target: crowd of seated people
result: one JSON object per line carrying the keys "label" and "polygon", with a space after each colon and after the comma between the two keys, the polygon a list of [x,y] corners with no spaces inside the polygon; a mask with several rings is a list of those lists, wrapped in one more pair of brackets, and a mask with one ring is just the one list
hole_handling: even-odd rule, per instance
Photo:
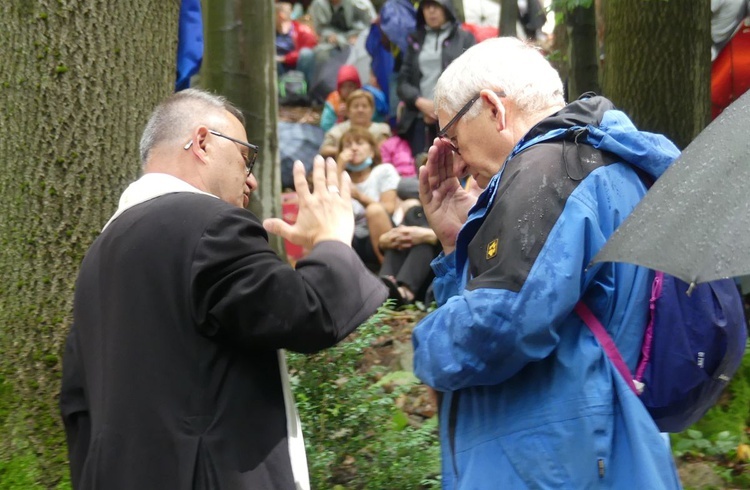
{"label": "crowd of seated people", "polygon": [[[439,131],[432,101],[435,84],[442,71],[457,57],[476,42],[473,26],[461,23],[450,0],[385,0],[377,3],[377,10],[370,0],[308,0],[303,4],[277,3],[277,58],[280,74],[295,69],[303,72],[309,85],[324,72],[331,78],[333,90],[319,98],[322,109],[320,125],[325,132],[319,154],[336,158],[340,169],[349,173],[354,184],[352,195],[356,227],[353,246],[370,268],[381,276],[397,305],[423,300],[432,276],[430,262],[441,251],[436,237],[426,221],[416,192],[417,166]],[[364,38],[370,60],[370,74],[366,79],[359,64],[355,66],[332,56],[335,50],[350,50]]]}

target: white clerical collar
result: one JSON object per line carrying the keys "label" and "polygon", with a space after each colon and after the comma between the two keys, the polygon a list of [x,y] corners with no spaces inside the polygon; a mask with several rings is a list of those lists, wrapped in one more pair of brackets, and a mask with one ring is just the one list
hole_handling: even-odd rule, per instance
{"label": "white clerical collar", "polygon": [[136,181],[130,184],[122,194],[119,201],[118,208],[103,228],[102,231],[121,214],[128,209],[134,206],[169,193],[184,192],[188,192],[207,195],[218,199],[218,197],[200,190],[184,181],[172,175],[161,173],[146,173]]}

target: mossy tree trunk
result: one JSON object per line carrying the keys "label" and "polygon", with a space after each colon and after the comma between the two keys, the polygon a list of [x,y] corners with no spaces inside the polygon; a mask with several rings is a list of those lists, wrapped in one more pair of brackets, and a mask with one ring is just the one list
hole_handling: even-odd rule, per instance
{"label": "mossy tree trunk", "polygon": [[179,1],[140,0],[3,0],[0,4],[0,43],[4,54],[0,77],[0,152],[3,156],[3,171],[0,177],[0,377],[0,476],[11,488],[52,488],[67,472],[65,443],[57,405],[63,341],[71,321],[72,295],[78,267],[85,251],[116,207],[119,194],[139,173],[138,142],[143,125],[155,103],[173,91]]}
{"label": "mossy tree trunk", "polygon": [[665,134],[683,149],[708,123],[710,115],[710,0],[608,0],[605,11],[605,57],[602,90],[620,108],[630,115],[641,129]]}
{"label": "mossy tree trunk", "polygon": [[[207,0],[204,16],[206,20],[205,55],[201,71],[201,85],[207,89],[223,95],[242,109],[246,119],[247,136],[250,142],[261,147],[254,173],[260,187],[251,200],[250,208],[260,219],[280,215],[281,168],[279,156],[277,127],[278,109],[276,90],[277,80],[275,58],[275,13],[273,0]],[[283,241],[278,237],[270,235],[271,244],[279,253],[283,252]]]}

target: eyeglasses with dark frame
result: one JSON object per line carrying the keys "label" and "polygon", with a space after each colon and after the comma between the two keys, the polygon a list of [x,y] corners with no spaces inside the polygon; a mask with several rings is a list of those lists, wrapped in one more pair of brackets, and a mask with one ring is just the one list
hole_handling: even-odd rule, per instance
{"label": "eyeglasses with dark frame", "polygon": [[[245,160],[245,168],[246,176],[250,175],[252,171],[260,149],[258,146],[236,139],[214,130],[208,129],[209,133],[236,143],[249,149],[250,151],[247,157],[243,156]],[[184,145],[183,149],[188,150],[194,144],[192,139]]]}
{"label": "eyeglasses with dark frame", "polygon": [[[466,114],[473,105],[481,96],[481,94],[477,94],[468,101],[442,129],[438,131],[437,136],[451,146],[452,151],[460,156],[460,152],[457,146],[447,136],[448,130],[458,122],[462,116]],[[495,92],[498,97],[506,97],[505,92]]]}

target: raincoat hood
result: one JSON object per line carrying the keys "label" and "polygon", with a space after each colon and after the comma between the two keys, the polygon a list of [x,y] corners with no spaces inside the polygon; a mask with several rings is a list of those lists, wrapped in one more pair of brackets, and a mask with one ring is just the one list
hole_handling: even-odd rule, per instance
{"label": "raincoat hood", "polygon": [[453,24],[457,24],[457,17],[455,9],[451,1],[449,0],[421,0],[417,7],[416,16],[416,25],[417,29],[424,29],[426,26],[424,16],[421,7],[425,1],[431,1],[442,6],[446,13],[446,22]]}
{"label": "raincoat hood", "polygon": [[601,96],[584,95],[578,100],[569,104],[561,110],[534,126],[517,146],[513,153],[517,153],[531,144],[544,140],[553,139],[571,130],[575,132],[577,141],[585,142],[600,150],[613,154],[641,170],[654,179],[660,177],[667,168],[680,155],[680,150],[668,139],[661,135],[638,130],[626,114],[616,109],[612,102]]}
{"label": "raincoat hood", "polygon": [[354,65],[342,65],[339,69],[337,76],[337,90],[340,90],[344,82],[350,81],[356,84],[357,88],[361,88],[361,83],[359,75],[357,70]]}

